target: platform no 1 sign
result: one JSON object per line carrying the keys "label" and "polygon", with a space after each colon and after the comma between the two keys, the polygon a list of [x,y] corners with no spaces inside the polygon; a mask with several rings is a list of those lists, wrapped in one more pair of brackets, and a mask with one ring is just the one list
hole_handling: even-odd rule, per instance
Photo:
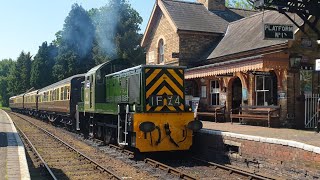
{"label": "platform no 1 sign", "polygon": [[294,38],[294,29],[292,24],[271,24],[265,23],[264,26],[264,39],[268,39],[272,40],[276,39],[288,40],[293,40]]}

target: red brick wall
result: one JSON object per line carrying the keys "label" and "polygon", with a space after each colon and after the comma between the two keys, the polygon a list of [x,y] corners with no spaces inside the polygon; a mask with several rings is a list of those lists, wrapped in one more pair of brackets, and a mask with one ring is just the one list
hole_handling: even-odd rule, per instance
{"label": "red brick wall", "polygon": [[176,63],[177,65],[178,58],[172,58],[172,52],[179,52],[179,37],[176,33],[166,17],[161,12],[155,16],[159,17],[158,18],[158,21],[151,25],[149,28],[152,28],[152,31],[149,36],[152,38],[145,40],[147,41],[146,50],[147,51],[146,58],[146,64],[157,64],[158,58],[158,43],[161,38],[164,40],[165,49],[164,54],[164,63],[167,64]]}
{"label": "red brick wall", "polygon": [[[199,58],[203,56],[211,48],[213,43],[218,40],[216,34],[201,33],[191,32],[176,32],[174,28],[169,22],[169,19],[163,13],[159,12],[159,13],[155,15],[159,19],[150,25],[151,31],[149,36],[150,38],[146,39],[146,64],[158,64],[158,43],[160,39],[164,40],[165,47],[164,58],[164,64],[177,65],[187,66],[192,65],[193,62],[201,60]],[[172,53],[178,54],[178,57],[173,58]]]}
{"label": "red brick wall", "polygon": [[[193,151],[213,161],[223,163],[229,163],[244,168],[248,168],[257,172],[266,173],[272,175],[284,177],[288,179],[296,178],[301,179],[312,178],[316,177],[320,178],[320,154],[319,154],[301,149],[283,145],[259,142],[251,140],[248,140],[231,137],[209,134],[199,133],[195,135]],[[238,153],[229,152],[226,147],[226,144],[236,145],[240,147]]]}

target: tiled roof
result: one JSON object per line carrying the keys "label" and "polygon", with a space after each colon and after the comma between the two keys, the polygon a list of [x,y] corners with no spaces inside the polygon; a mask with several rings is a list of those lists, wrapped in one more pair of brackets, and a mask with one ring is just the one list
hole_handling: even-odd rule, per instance
{"label": "tiled roof", "polygon": [[211,12],[207,10],[205,6],[199,3],[171,0],[162,0],[162,2],[169,14],[172,19],[178,30],[195,31],[203,32],[220,33],[224,33],[228,25],[228,22],[222,18]]}
{"label": "tiled roof", "polygon": [[[265,47],[286,43],[288,41],[282,40],[264,40],[263,23],[282,24],[293,24],[286,16],[275,11],[264,11],[266,12],[261,12],[246,18],[230,23],[228,27],[227,31],[224,37],[220,42],[217,47],[213,50],[208,59],[212,59],[220,57],[237,53],[244,52]],[[303,23],[301,19],[296,16],[289,14],[292,18],[296,20],[297,23],[301,25]],[[298,28],[294,25],[295,29]]]}

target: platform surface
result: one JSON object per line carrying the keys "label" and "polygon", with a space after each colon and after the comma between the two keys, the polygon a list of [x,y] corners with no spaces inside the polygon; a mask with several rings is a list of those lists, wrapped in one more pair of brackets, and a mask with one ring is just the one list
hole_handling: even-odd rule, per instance
{"label": "platform surface", "polygon": [[10,117],[2,110],[0,110],[0,179],[6,179],[10,180],[17,179],[29,180],[30,176],[27,164],[24,146]]}
{"label": "platform surface", "polygon": [[206,121],[202,121],[203,123],[203,128],[206,129],[224,132],[228,132],[246,135],[256,136],[269,138],[273,138],[287,140],[294,141],[314,146],[319,147],[320,147],[320,133],[316,133],[315,131],[301,130],[290,129],[282,128],[272,128],[257,126],[246,125],[242,125],[238,123],[235,123],[231,124],[230,122],[220,123],[210,122]]}

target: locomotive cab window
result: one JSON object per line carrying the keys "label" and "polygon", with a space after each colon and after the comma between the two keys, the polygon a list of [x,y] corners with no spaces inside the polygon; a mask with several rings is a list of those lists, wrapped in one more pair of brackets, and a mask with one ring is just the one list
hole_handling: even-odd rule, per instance
{"label": "locomotive cab window", "polygon": [[102,75],[100,70],[99,69],[96,73],[96,80],[97,84],[103,84],[104,80],[103,76]]}

